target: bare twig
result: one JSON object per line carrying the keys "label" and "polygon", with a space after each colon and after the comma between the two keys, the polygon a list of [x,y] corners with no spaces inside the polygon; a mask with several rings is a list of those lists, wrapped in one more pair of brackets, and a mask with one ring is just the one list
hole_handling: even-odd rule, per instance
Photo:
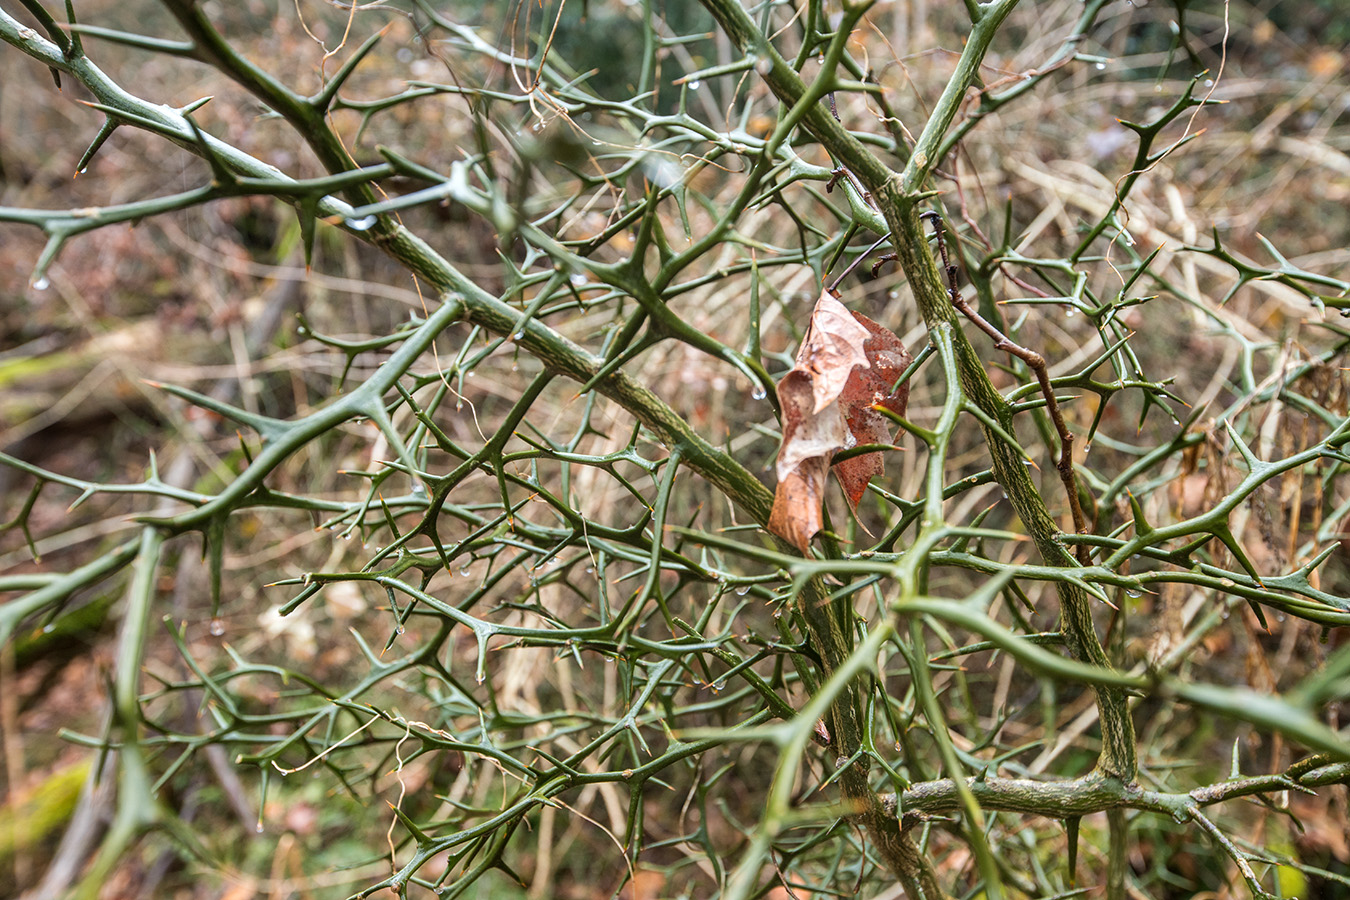
{"label": "bare twig", "polygon": [[[890,239],[890,232],[888,231],[855,259],[827,288],[829,293],[837,297],[838,287],[849,274],[857,268],[861,261],[883,244]],[[881,261],[877,261],[872,268],[873,275],[876,275],[877,267],[881,265]],[[887,257],[883,256],[882,261]]]}
{"label": "bare twig", "polygon": [[[957,267],[950,263],[943,235],[943,227],[940,214],[929,211],[921,214],[921,218],[932,220],[938,249],[948,281],[948,292],[952,305],[995,342],[995,349],[1007,352],[1025,362],[1034,372],[1061,443],[1057,468],[1069,499],[1075,533],[1080,534],[1090,533],[1079,499],[1077,482],[1072,459],[1073,435],[1068,429],[1055,397],[1048,373],[1047,363],[1043,356],[1014,342],[971,307],[958,290],[956,282]],[[1081,565],[1090,565],[1090,552],[1088,546],[1080,543],[1075,548],[1075,555]]]}
{"label": "bare twig", "polygon": [[1207,817],[1196,807],[1189,811],[1190,818],[1212,837],[1235,863],[1244,881],[1257,900],[1273,900],[1274,896],[1263,889],[1250,863],[1248,856],[1233,843],[1214,822]]}

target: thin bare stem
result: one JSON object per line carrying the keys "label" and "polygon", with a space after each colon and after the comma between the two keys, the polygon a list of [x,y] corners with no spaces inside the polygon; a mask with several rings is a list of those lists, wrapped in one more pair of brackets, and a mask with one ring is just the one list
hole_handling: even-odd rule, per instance
{"label": "thin bare stem", "polygon": [[[1007,352],[1026,363],[1033,370],[1060,440],[1060,450],[1057,468],[1068,497],[1076,534],[1091,534],[1081,505],[1072,457],[1073,435],[1068,429],[1049,378],[1047,362],[1041,354],[1020,345],[1010,339],[972,307],[962,295],[957,285],[957,267],[950,262],[944,238],[944,231],[941,215],[932,211],[926,211],[920,217],[932,222],[937,246],[948,283],[948,292],[952,305],[994,341],[995,349]],[[1075,555],[1081,565],[1091,565],[1089,546],[1080,542],[1075,548]]]}

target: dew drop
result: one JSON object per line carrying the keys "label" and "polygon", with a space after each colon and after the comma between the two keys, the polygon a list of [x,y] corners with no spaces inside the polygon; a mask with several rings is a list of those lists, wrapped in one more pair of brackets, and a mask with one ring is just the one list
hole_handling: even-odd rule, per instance
{"label": "dew drop", "polygon": [[47,290],[50,286],[50,280],[43,275],[32,282],[32,288],[37,291],[42,291]]}
{"label": "dew drop", "polygon": [[726,688],[726,683],[724,679],[719,679],[714,682],[710,686],[714,693],[719,693]]}
{"label": "dew drop", "polygon": [[1093,443],[1089,442],[1084,445],[1083,454],[1085,458],[1089,455],[1092,449],[1092,444]]}
{"label": "dew drop", "polygon": [[571,274],[569,281],[575,286],[582,286],[587,284],[588,280],[586,276],[580,273]]}
{"label": "dew drop", "polygon": [[219,637],[223,635],[225,631],[225,627],[222,620],[218,617],[214,617],[211,621],[209,627],[209,632],[212,636]]}
{"label": "dew drop", "polygon": [[1213,79],[1207,79],[1203,82],[1205,87],[1213,87],[1214,83]]}
{"label": "dew drop", "polygon": [[1137,598],[1142,596],[1142,590],[1135,588],[1127,588],[1125,591],[1126,596],[1133,598]]}
{"label": "dew drop", "polygon": [[404,625],[401,624],[396,627],[396,634],[401,635],[405,633],[406,629]]}
{"label": "dew drop", "polygon": [[744,596],[750,591],[751,587],[748,583],[740,586],[735,589],[735,593],[739,596]]}
{"label": "dew drop", "polygon": [[1065,308],[1065,318],[1071,318],[1076,315],[1076,310],[1073,306],[1069,306]]}
{"label": "dew drop", "polygon": [[512,340],[517,342],[521,340],[525,337],[525,331],[519,331],[512,335]]}
{"label": "dew drop", "polygon": [[346,219],[347,226],[356,231],[364,231],[369,230],[376,222],[378,218],[374,215],[368,215],[364,217],[355,219],[351,218]]}
{"label": "dew drop", "polygon": [[262,821],[258,821],[255,826],[255,832],[261,835],[264,831],[264,826]]}
{"label": "dew drop", "polygon": [[1106,63],[1100,61],[1095,64],[1095,68],[1100,71],[1106,69]]}
{"label": "dew drop", "polygon": [[689,90],[694,91],[698,91],[701,87],[701,80],[695,79],[687,83]]}
{"label": "dew drop", "polygon": [[751,395],[753,400],[762,400],[766,398],[767,394],[764,388],[756,386],[752,391]]}
{"label": "dew drop", "polygon": [[469,577],[470,573],[470,564],[466,564],[461,567],[459,571],[461,576]]}
{"label": "dew drop", "polygon": [[83,175],[87,174],[89,170],[89,166],[85,165],[78,170],[76,174],[79,175]]}
{"label": "dew drop", "polygon": [[55,624],[47,624],[40,630],[45,634],[49,634],[55,631]]}

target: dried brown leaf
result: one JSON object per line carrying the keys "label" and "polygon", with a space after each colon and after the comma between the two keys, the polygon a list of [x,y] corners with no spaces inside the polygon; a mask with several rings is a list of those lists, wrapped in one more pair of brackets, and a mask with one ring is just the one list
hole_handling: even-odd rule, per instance
{"label": "dried brown leaf", "polygon": [[[893,437],[889,423],[875,406],[903,415],[908,395],[907,384],[892,393],[891,388],[912,360],[896,335],[859,313],[851,312],[827,291],[819,298],[793,368],[780,382],[777,389],[782,412],[783,436],[776,467],[779,480],[770,520],[770,529],[806,553],[811,539],[823,525],[822,509],[827,472],[836,452],[864,444],[891,444]],[[881,453],[871,452],[847,459],[834,466],[851,509],[855,509],[871,478],[885,471]]]}

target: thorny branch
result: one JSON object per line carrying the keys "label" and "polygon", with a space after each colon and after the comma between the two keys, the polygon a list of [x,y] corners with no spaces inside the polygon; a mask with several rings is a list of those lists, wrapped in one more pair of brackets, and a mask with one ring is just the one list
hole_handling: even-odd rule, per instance
{"label": "thorny branch", "polygon": [[[1057,468],[1068,497],[1072,514],[1074,529],[1077,534],[1089,534],[1090,530],[1081,506],[1072,456],[1074,437],[1068,428],[1055,396],[1049,377],[1047,362],[1041,354],[1017,344],[976,311],[963,296],[957,286],[957,267],[950,262],[944,238],[941,215],[933,211],[925,211],[920,217],[932,222],[937,246],[948,283],[948,293],[953,307],[964,315],[995,342],[995,349],[1007,352],[1023,361],[1033,370],[1060,440],[1060,451]],[[1091,565],[1089,546],[1080,542],[1075,548],[1075,555],[1081,565]]]}
{"label": "thorny branch", "polygon": [[[485,693],[494,687],[484,676],[490,639],[512,639],[512,646],[556,647],[560,655],[599,652],[621,663],[631,679],[632,699],[585,718],[605,729],[603,736],[576,751],[569,732],[544,720],[528,720],[546,733],[529,751],[540,756],[526,763],[494,742],[500,725],[483,718],[483,698],[468,691],[436,708],[456,727],[428,727],[423,752],[455,752],[519,775],[519,789],[503,797],[503,811],[487,822],[421,821],[395,810],[410,837],[399,850],[400,869],[368,892],[386,888],[402,894],[412,882],[431,888],[432,860],[453,857],[436,889],[466,890],[484,871],[503,862],[503,852],[515,828],[537,809],[566,808],[561,796],[582,785],[628,791],[631,832],[624,836],[634,855],[643,850],[642,791],[648,781],[666,777],[681,763],[735,740],[775,740],[782,769],[775,778],[774,801],[747,832],[753,846],[742,854],[737,880],[723,896],[749,896],[767,889],[759,883],[761,860],[770,859],[777,868],[784,836],[798,826],[796,787],[807,741],[821,741],[818,723],[827,723],[837,771],[822,783],[838,782],[845,804],[825,808],[866,826],[872,845],[859,853],[860,880],[878,858],[896,870],[911,896],[942,897],[934,848],[926,839],[916,842],[908,827],[926,817],[964,809],[969,830],[963,837],[978,853],[988,838],[979,827],[981,809],[1069,818],[1089,812],[1139,809],[1190,821],[1224,840],[1200,806],[1278,791],[1297,790],[1350,780],[1341,756],[1309,757],[1277,776],[1234,778],[1180,794],[1151,793],[1137,783],[1134,728],[1129,716],[1127,691],[1157,691],[1155,695],[1229,715],[1257,728],[1308,737],[1304,744],[1340,754],[1344,741],[1302,705],[1159,676],[1126,675],[1112,666],[1093,629],[1089,592],[1144,582],[1122,581],[1120,562],[1137,552],[1155,560],[1190,567],[1181,550],[1164,549],[1162,541],[1212,527],[1199,520],[1129,542],[1095,537],[1093,546],[1119,547],[1117,561],[1090,567],[1087,541],[1076,546],[1077,567],[1009,439],[990,448],[995,472],[1048,565],[1025,567],[968,550],[969,533],[986,534],[975,525],[943,521],[942,502],[963,485],[945,484],[942,460],[967,388],[992,425],[986,434],[1013,435],[1011,405],[989,383],[983,365],[957,326],[957,312],[1034,370],[1061,442],[1059,467],[1079,534],[1088,534],[1072,464],[1072,439],[1051,389],[1046,362],[1041,355],[1015,344],[960,297],[938,216],[931,217],[947,284],[943,289],[916,213],[929,175],[954,142],[1017,87],[994,99],[985,89],[979,108],[963,121],[952,121],[976,77],[982,52],[1014,3],[1010,1],[966,5],[980,21],[955,76],[902,173],[892,172],[846,130],[834,105],[835,89],[849,90],[833,73],[848,63],[849,30],[866,4],[848,6],[832,37],[823,33],[824,20],[806,24],[830,48],[810,89],[799,82],[801,70],[778,58],[769,39],[734,0],[705,0],[745,59],[732,63],[737,72],[756,71],[792,108],[772,142],[719,131],[681,114],[661,118],[637,101],[594,105],[582,87],[549,76],[542,60],[525,97],[501,98],[526,104],[546,85],[575,110],[630,118],[646,132],[671,128],[673,146],[737,155],[752,162],[753,188],[719,213],[715,225],[687,250],[673,255],[657,221],[659,202],[681,203],[689,175],[644,200],[615,210],[610,226],[584,244],[564,242],[548,227],[549,215],[533,219],[477,161],[457,161],[446,179],[392,154],[384,166],[348,171],[351,162],[323,125],[322,111],[339,100],[335,78],[330,89],[311,99],[272,82],[235,53],[203,16],[177,15],[194,40],[187,45],[215,50],[215,64],[281,112],[338,175],[298,182],[227,143],[205,134],[186,116],[195,106],[172,111],[126,93],[86,59],[76,40],[47,20],[53,44],[0,13],[0,38],[82,83],[100,100],[107,126],[135,125],[158,132],[212,162],[214,183],[173,200],[177,207],[229,196],[227,188],[285,198],[299,208],[302,234],[313,232],[316,217],[380,248],[433,288],[446,302],[411,330],[371,344],[404,343],[403,349],[363,384],[310,417],[273,421],[219,404],[215,408],[251,425],[266,437],[267,448],[219,495],[179,495],[192,509],[147,523],[155,543],[139,551],[128,545],[96,570],[92,565],[43,582],[0,612],[0,633],[31,620],[115,569],[142,559],[138,609],[145,613],[153,601],[160,542],[197,529],[206,537],[217,569],[227,518],[250,504],[291,505],[347,526],[381,534],[376,491],[392,468],[374,476],[366,504],[268,493],[261,484],[306,443],[331,432],[340,423],[364,417],[383,430],[394,446],[401,435],[388,418],[402,400],[413,406],[414,363],[434,339],[451,334],[461,319],[483,333],[509,337],[515,352],[534,356],[546,371],[536,384],[542,391],[550,371],[584,383],[580,393],[609,396],[646,427],[635,430],[626,448],[611,455],[587,456],[577,448],[588,435],[597,434],[588,418],[568,445],[521,437],[516,426],[531,423],[537,391],[526,391],[498,423],[494,434],[469,453],[438,428],[434,401],[420,409],[402,471],[423,481],[406,497],[390,497],[385,517],[422,515],[421,523],[372,556],[366,570],[305,576],[288,612],[312,598],[325,584],[374,582],[387,589],[400,634],[410,643],[419,630],[410,613],[439,622],[437,631],[400,658],[369,655],[373,674],[335,702],[329,697],[285,720],[236,707],[226,678],[202,673],[201,682],[219,702],[220,731],[207,736],[209,747],[234,744],[248,751],[246,762],[294,771],[303,758],[324,765],[407,737],[407,727],[381,733],[380,725],[400,722],[381,711],[382,722],[364,718],[368,731],[358,743],[329,743],[320,751],[308,743],[312,728],[326,722],[329,733],[347,733],[336,728],[341,712],[368,714],[368,691],[385,677],[425,667],[436,679],[451,679],[442,666],[447,635],[469,632],[477,646],[478,684]],[[754,300],[751,350],[747,355],[719,343],[680,318],[666,301],[703,280],[726,279],[771,263],[824,259],[844,251],[853,230],[802,229],[802,244],[774,260],[767,257],[708,273],[692,270],[686,286],[675,277],[741,224],[740,217],[763,188],[778,190],[777,171],[838,187],[847,195],[853,219],[839,215],[848,228],[867,227],[880,233],[881,209],[932,333],[957,338],[945,357],[951,416],[928,435],[939,450],[918,531],[923,542],[885,560],[872,552],[825,560],[737,544],[707,530],[690,529],[680,540],[703,546],[706,558],[663,544],[674,530],[667,510],[677,470],[698,472],[747,516],[762,523],[767,512],[767,492],[736,456],[709,443],[695,427],[648,388],[636,369],[625,365],[624,341],[635,337],[649,317],[657,337],[674,337],[732,364],[753,380],[768,380],[760,362],[758,300]],[[1001,778],[992,765],[988,771],[967,779],[969,765],[957,758],[941,709],[925,711],[934,739],[945,742],[944,777],[912,745],[916,729],[890,719],[903,705],[879,690],[895,616],[930,617],[988,639],[1006,658],[1039,676],[1092,686],[1099,692],[1102,752],[1097,770],[1074,781]],[[413,207],[419,194],[361,206],[393,170],[432,177],[436,199],[453,200],[529,249],[516,275],[539,299],[522,310],[511,291],[498,298],[392,218],[375,222],[376,215]],[[535,561],[534,571],[560,559],[563,548],[579,551],[554,574],[539,578],[550,586],[577,587],[566,573],[590,562],[599,574],[583,578],[588,600],[599,585],[601,625],[549,622],[546,628],[502,624],[496,610],[472,608],[489,596],[490,584],[465,589],[454,603],[398,577],[405,571],[428,579],[468,560],[489,560],[497,577]],[[929,569],[958,567],[1021,582],[1052,581],[1062,596],[1064,642],[1078,663],[998,624],[982,606],[919,596],[928,592]],[[708,617],[722,603],[753,588],[794,613],[780,622],[782,642],[741,656],[738,638],[718,636],[711,618],[684,618],[669,611],[677,590],[714,585],[715,598],[697,597]],[[515,471],[524,461],[589,466],[612,476],[639,501],[643,516],[630,528],[587,517],[569,506],[568,496],[549,497],[549,485]],[[572,308],[566,285],[589,276],[640,299],[640,311],[622,325],[622,336],[594,353],[553,327],[544,317]],[[864,623],[850,587],[829,594],[824,575],[857,578],[854,586],[896,577],[896,569],[908,567],[923,578],[910,578],[900,597],[890,599],[891,617]],[[1306,606],[1290,608],[1316,622],[1348,614],[1322,595],[1313,595],[1308,579],[1319,559],[1279,579],[1256,581],[1262,604],[1283,602],[1278,588]],[[690,719],[711,711],[762,730],[749,737],[731,727],[699,740],[684,731],[663,750],[624,757],[620,740],[636,735],[678,732]],[[44,228],[54,251],[91,217],[50,212],[0,209],[0,218]],[[716,701],[704,695],[682,707],[678,669],[740,681],[751,705],[734,706],[737,692],[712,687]],[[471,473],[496,475],[502,492],[500,507],[456,508],[450,494]],[[1153,574],[1157,582],[1184,576],[1197,588],[1231,593],[1256,590],[1238,574],[1199,565],[1182,573]],[[125,720],[139,715],[140,648],[124,653],[117,680]],[[472,50],[501,64],[515,59],[478,38],[471,30],[415,3],[436,24]],[[841,164],[832,171],[804,164],[790,139],[800,126],[813,132]],[[808,707],[797,711],[781,694],[787,663],[771,679],[753,666],[774,656],[792,660]],[[1336,456],[1345,440],[1278,464],[1257,462],[1247,491],[1285,469]],[[1,455],[0,461],[49,484],[118,494],[118,486],[67,479]],[[638,249],[618,263],[606,263],[590,254],[620,231],[642,224],[634,233]],[[615,474],[615,462],[654,476],[667,465],[655,497]],[[640,641],[632,629],[666,615],[666,626],[682,636],[658,645]],[[607,589],[634,574],[646,574],[646,588],[630,595],[630,605],[610,604]],[[430,467],[414,448],[431,444],[460,462],[451,472],[419,471]],[[165,211],[134,206],[102,211],[94,226]],[[547,501],[566,527],[531,522],[526,502]],[[470,535],[447,547],[440,543],[443,520],[462,516]],[[1072,59],[1086,26],[1076,29],[1060,57],[1034,71],[1035,79]],[[1285,266],[1281,270],[1240,270],[1245,278],[1279,276],[1297,285],[1311,274]],[[467,93],[469,88],[422,87],[388,99],[391,106],[431,93]],[[746,559],[767,563],[774,574],[747,578],[734,567]],[[153,800],[150,784],[129,783],[119,800]],[[170,490],[153,476],[131,490],[153,496]],[[638,452],[641,442],[664,444],[665,459],[650,459]],[[652,86],[657,42],[652,41],[641,84]],[[592,181],[604,190],[622,182],[626,167]],[[879,737],[888,726],[901,753],[881,753]],[[784,855],[780,875],[800,877],[801,860]],[[981,870],[983,892],[998,897],[998,875]],[[134,722],[123,729],[133,753],[141,730],[151,726]],[[894,794],[879,794],[877,768],[884,767]],[[163,736],[170,743],[200,745],[197,736]],[[660,274],[651,278],[643,262],[660,255]],[[904,647],[921,653],[925,635],[917,632]],[[1088,24],[1103,4],[1095,0],[1083,5]],[[561,763],[536,747],[567,749]],[[1124,854],[1113,849],[1113,868],[1123,872]],[[612,581],[605,567],[632,567]],[[31,502],[14,522],[26,530]],[[508,442],[523,439],[530,447],[507,452]],[[146,635],[145,621],[132,619],[132,632]],[[253,745],[239,735],[275,735]],[[529,492],[529,501],[513,502],[508,492]],[[733,616],[753,615],[753,603],[735,609]],[[208,399],[180,391],[181,397],[203,405]],[[726,564],[714,551],[743,555]],[[1217,243],[1212,254],[1236,266]],[[1260,894],[1250,865],[1241,871]],[[962,546],[940,549],[956,533]],[[461,376],[476,363],[455,361]],[[562,298],[555,309],[545,309],[544,300]],[[818,16],[820,4],[809,4],[808,16]],[[313,754],[286,760],[284,752]],[[173,631],[186,659],[181,631]],[[1224,845],[1240,866],[1246,860]],[[933,686],[925,677],[918,679],[927,690]]]}

